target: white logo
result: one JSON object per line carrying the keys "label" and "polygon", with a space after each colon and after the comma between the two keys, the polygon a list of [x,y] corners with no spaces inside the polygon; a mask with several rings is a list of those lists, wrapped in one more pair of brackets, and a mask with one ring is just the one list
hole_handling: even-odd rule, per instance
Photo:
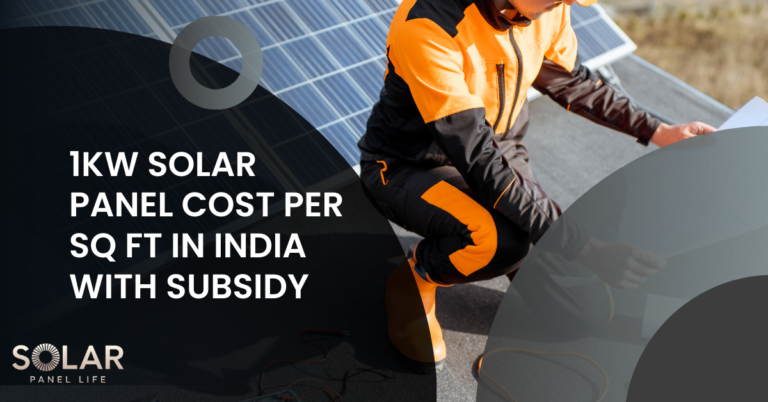
{"label": "white logo", "polygon": [[[31,358],[32,362],[39,370],[47,372],[52,370],[58,366],[60,359],[60,355],[58,349],[54,346],[48,343],[44,343],[37,346],[33,351]],[[43,363],[40,359],[40,355],[44,352],[49,352],[52,356],[50,361],[47,363]]]}
{"label": "white logo", "polygon": [[[119,370],[124,369],[119,361],[123,356],[123,350],[120,346],[114,345],[106,345],[101,359],[99,354],[93,345],[89,345],[82,358],[79,362],[81,364],[72,364],[73,360],[67,345],[62,345],[62,353],[60,354],[58,348],[49,343],[43,343],[34,348],[29,358],[22,353],[30,349],[24,345],[18,345],[13,350],[13,356],[23,364],[15,363],[12,366],[17,370],[26,370],[31,364],[41,371],[48,372],[57,368],[61,361],[63,370],[83,370],[91,366],[99,370],[110,370],[113,366]],[[50,361],[44,362],[45,358],[41,359],[47,351],[51,356]]]}

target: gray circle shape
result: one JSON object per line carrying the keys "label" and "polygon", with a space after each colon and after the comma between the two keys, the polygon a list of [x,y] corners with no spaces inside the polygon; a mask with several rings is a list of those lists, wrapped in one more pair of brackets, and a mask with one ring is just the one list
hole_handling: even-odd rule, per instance
{"label": "gray circle shape", "polygon": [[[629,384],[627,402],[666,402],[689,401],[705,402],[736,401],[766,401],[765,381],[768,376],[766,361],[768,350],[768,277],[763,275],[739,279],[720,285],[697,296],[679,309],[663,324],[649,342],[638,361]],[[763,239],[768,238],[768,227],[749,237],[761,239],[754,244],[765,244]],[[729,258],[736,265],[740,265],[742,256],[735,255]]]}
{"label": "gray circle shape", "polygon": [[[184,28],[175,39],[170,52],[169,65],[171,78],[178,91],[190,102],[204,109],[215,110],[227,109],[237,105],[246,99],[258,86],[263,66],[263,58],[261,48],[257,39],[247,27],[238,21],[231,18],[219,16],[211,16],[196,20]],[[195,46],[201,41],[212,36],[219,36],[228,39],[234,43],[242,55],[242,71],[236,80],[229,86],[219,89],[211,89],[203,86],[193,77],[190,65],[190,57]]]}

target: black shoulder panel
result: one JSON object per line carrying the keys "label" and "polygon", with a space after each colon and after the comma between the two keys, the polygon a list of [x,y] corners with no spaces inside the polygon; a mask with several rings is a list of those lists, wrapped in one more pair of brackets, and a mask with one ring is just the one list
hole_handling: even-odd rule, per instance
{"label": "black shoulder panel", "polygon": [[417,0],[409,12],[406,21],[414,19],[423,18],[431,20],[447,32],[451,37],[455,37],[458,33],[457,26],[464,17],[464,12],[473,2],[473,0]]}

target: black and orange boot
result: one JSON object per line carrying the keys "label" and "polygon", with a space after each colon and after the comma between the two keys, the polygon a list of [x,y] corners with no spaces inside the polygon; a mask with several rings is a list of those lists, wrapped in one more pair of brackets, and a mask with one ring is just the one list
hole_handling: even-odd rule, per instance
{"label": "black and orange boot", "polygon": [[388,335],[398,361],[407,368],[415,372],[427,374],[432,372],[439,371],[445,366],[446,348],[441,328],[435,316],[435,294],[437,287],[446,285],[439,285],[431,281],[425,272],[421,275],[417,271],[416,262],[412,258],[403,262],[389,277],[386,288],[385,301],[388,324]]}

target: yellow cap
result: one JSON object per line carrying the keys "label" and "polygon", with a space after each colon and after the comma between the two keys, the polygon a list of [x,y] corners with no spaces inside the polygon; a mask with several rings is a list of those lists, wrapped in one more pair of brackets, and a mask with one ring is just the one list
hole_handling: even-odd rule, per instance
{"label": "yellow cap", "polygon": [[587,7],[597,3],[598,0],[576,0],[576,2],[580,5],[584,7]]}

